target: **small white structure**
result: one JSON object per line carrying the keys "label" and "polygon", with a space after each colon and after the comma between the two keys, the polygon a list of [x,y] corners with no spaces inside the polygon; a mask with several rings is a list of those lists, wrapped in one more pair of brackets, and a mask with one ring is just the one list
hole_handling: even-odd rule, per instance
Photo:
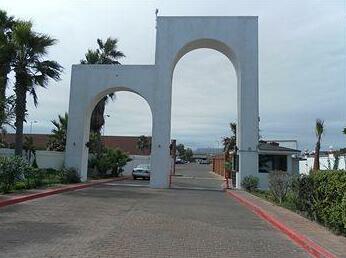
{"label": "small white structure", "polygon": [[[314,156],[306,156],[301,160],[299,162],[299,173],[302,174],[308,175],[312,169],[313,167],[314,160]],[[331,153],[327,155],[320,155],[319,162],[320,160],[320,169],[323,170],[333,169],[335,162],[335,154]],[[339,156],[338,167],[339,170],[346,170],[346,154],[343,154]]]}
{"label": "small white structure", "polygon": [[236,72],[238,84],[237,89],[238,108],[237,133],[237,144],[239,151],[239,171],[237,175],[236,184],[239,189],[242,178],[249,175],[256,175],[258,170],[258,21],[258,17],[157,17],[156,53],[154,65],[73,65],[71,79],[69,110],[69,117],[65,163],[65,167],[74,167],[80,174],[83,181],[87,180],[87,170],[89,131],[91,113],[98,101],[107,94],[119,91],[130,91],[142,96],[148,103],[151,109],[153,121],[151,161],[151,187],[160,188],[168,188],[171,161],[169,149],[170,141],[171,119],[172,77],[176,63],[187,53],[197,48],[210,48],[218,51],[227,56],[234,66]]}

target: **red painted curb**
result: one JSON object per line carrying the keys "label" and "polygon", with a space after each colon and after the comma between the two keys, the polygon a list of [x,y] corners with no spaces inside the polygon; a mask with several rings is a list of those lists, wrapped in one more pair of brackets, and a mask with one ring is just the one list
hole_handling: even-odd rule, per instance
{"label": "red painted curb", "polygon": [[48,190],[43,192],[37,193],[21,196],[11,198],[11,199],[0,201],[0,208],[3,207],[35,199],[44,197],[61,193],[70,191],[74,191],[101,184],[106,183],[108,183],[114,181],[119,181],[124,180],[129,178],[127,177],[120,177],[122,178],[117,178],[111,179],[107,181],[98,182],[82,184],[75,185],[63,187],[58,189]]}
{"label": "red painted curb", "polygon": [[327,250],[301,234],[292,229],[273,216],[266,212],[264,210],[245,198],[241,196],[233,191],[227,191],[228,195],[232,197],[245,206],[253,212],[259,217],[265,220],[280,231],[285,234],[296,244],[301,247],[305,250],[313,257],[317,257],[336,258],[336,256]]}

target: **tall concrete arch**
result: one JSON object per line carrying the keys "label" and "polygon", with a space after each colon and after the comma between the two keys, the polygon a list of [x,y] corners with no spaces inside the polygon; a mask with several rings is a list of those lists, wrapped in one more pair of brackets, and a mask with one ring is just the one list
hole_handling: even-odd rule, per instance
{"label": "tall concrete arch", "polygon": [[239,151],[239,171],[236,184],[239,189],[242,178],[249,175],[256,175],[258,171],[258,52],[258,26],[257,17],[247,17],[157,17],[156,55],[154,65],[141,66],[85,65],[75,65],[72,69],[67,146],[66,150],[65,167],[75,167],[85,181],[86,180],[87,160],[88,149],[85,145],[88,139],[90,115],[93,107],[101,95],[116,89],[132,91],[142,96],[148,103],[151,109],[153,122],[151,163],[152,171],[150,186],[157,188],[169,188],[170,159],[169,148],[170,140],[171,118],[172,78],[174,67],[183,55],[197,48],[209,48],[217,50],[227,56],[234,66],[237,76],[237,100],[238,113],[237,144]]}

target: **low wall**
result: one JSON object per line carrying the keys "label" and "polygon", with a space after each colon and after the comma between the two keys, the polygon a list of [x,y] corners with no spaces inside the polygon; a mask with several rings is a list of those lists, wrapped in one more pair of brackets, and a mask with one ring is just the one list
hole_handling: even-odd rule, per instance
{"label": "low wall", "polygon": [[[51,151],[37,150],[36,153],[36,158],[37,164],[39,168],[48,168],[59,169],[63,168],[64,164],[64,152]],[[0,156],[13,156],[14,154],[14,149],[7,149],[3,148],[1,149],[0,150]],[[23,157],[25,157],[25,152],[23,152]]]}

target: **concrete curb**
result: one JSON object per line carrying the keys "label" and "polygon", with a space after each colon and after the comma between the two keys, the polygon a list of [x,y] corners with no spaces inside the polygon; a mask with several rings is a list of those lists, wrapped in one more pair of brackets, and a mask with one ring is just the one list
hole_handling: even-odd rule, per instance
{"label": "concrete curb", "polygon": [[14,197],[7,200],[0,200],[0,208],[3,207],[23,202],[31,200],[61,193],[70,191],[74,191],[82,189],[101,184],[108,183],[114,181],[119,181],[124,180],[130,178],[128,177],[121,177],[119,178],[115,178],[107,180],[104,180],[100,182],[94,182],[82,184],[75,185],[71,185],[57,189],[49,189],[45,191],[39,193],[35,193],[21,196]]}
{"label": "concrete curb", "polygon": [[234,191],[229,191],[228,189],[227,194],[232,197],[240,203],[245,206],[259,217],[270,223],[273,226],[289,237],[295,244],[301,247],[309,253],[313,257],[317,257],[336,258],[336,256],[327,250],[301,234],[289,227],[279,220],[263,210],[263,209],[259,207],[247,199],[243,197]]}

